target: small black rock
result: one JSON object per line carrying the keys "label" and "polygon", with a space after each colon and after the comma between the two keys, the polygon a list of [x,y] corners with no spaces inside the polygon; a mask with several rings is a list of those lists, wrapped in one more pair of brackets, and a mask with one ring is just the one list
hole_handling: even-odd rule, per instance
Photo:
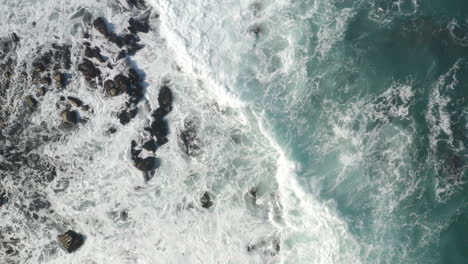
{"label": "small black rock", "polygon": [[145,17],[140,19],[130,18],[129,21],[129,25],[128,30],[132,33],[142,32],[143,33],[148,33],[150,29],[149,24],[149,20],[148,22],[149,17]]}
{"label": "small black rock", "polygon": [[110,34],[108,29],[106,19],[102,17],[98,17],[98,18],[94,20],[93,25],[96,30],[97,30],[106,37],[109,37]]}
{"label": "small black rock", "polygon": [[77,107],[81,107],[83,105],[83,101],[82,101],[78,98],[70,96],[67,97],[67,98],[70,102],[71,103],[75,106]]}
{"label": "small black rock", "polygon": [[152,139],[148,141],[143,144],[143,148],[150,151],[155,152],[157,148],[157,145],[154,139]]}
{"label": "small black rock", "polygon": [[84,241],[84,236],[72,230],[69,230],[63,234],[58,236],[57,239],[62,248],[64,248],[68,253],[72,253],[78,249],[83,245]]}
{"label": "small black rock", "polygon": [[202,205],[202,207],[207,209],[211,207],[212,205],[213,207],[213,202],[212,202],[210,193],[209,192],[205,192],[203,196],[200,199],[200,201]]}

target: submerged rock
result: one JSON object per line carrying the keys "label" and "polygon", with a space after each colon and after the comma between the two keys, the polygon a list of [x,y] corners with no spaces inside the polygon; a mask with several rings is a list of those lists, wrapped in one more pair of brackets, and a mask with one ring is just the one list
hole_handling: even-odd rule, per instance
{"label": "submerged rock", "polygon": [[57,239],[61,247],[65,249],[68,253],[72,253],[78,249],[83,245],[84,241],[84,236],[72,230],[69,230],[63,234],[58,236]]}
{"label": "submerged rock", "polygon": [[200,202],[202,206],[202,207],[207,209],[213,206],[215,204],[212,201],[211,196],[209,192],[205,192],[201,198],[200,197]]}
{"label": "submerged rock", "polygon": [[197,137],[197,130],[195,120],[184,121],[184,128],[181,133],[180,137],[184,145],[186,154],[188,155],[192,155],[194,150],[198,150],[200,148],[199,147],[196,141]]}
{"label": "submerged rock", "polygon": [[79,121],[79,115],[77,111],[73,111],[65,110],[67,111],[63,111],[61,115],[62,118],[65,123],[73,124],[77,124]]}
{"label": "submerged rock", "polygon": [[157,168],[159,163],[159,161],[157,158],[153,157],[149,157],[145,158],[136,158],[134,162],[135,167],[140,170],[145,172],[153,170]]}

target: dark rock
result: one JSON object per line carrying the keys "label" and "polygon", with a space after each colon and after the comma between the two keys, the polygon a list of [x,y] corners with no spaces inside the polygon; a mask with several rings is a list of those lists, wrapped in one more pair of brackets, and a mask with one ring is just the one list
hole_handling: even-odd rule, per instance
{"label": "dark rock", "polygon": [[102,63],[103,63],[107,60],[101,55],[101,50],[97,47],[92,48],[88,46],[85,49],[85,56],[89,58],[95,58]]}
{"label": "dark rock", "polygon": [[34,27],[38,24],[34,21],[32,23],[33,28]]}
{"label": "dark rock", "polygon": [[70,102],[72,104],[77,107],[79,107],[83,105],[83,102],[78,98],[70,96],[67,97],[67,98]]}
{"label": "dark rock", "polygon": [[157,158],[153,157],[148,157],[146,158],[136,158],[134,162],[135,167],[140,170],[145,172],[153,170],[157,168],[159,162]]}
{"label": "dark rock", "polygon": [[162,86],[160,90],[158,95],[159,109],[160,107],[163,114],[164,112],[164,116],[168,114],[168,113],[172,111],[172,104],[173,96],[171,91],[169,87],[167,86]]}
{"label": "dark rock", "polygon": [[115,60],[117,61],[124,58],[128,55],[126,50],[123,50],[119,51],[119,52]]}
{"label": "dark rock", "polygon": [[67,99],[63,96],[60,96],[60,101],[65,101]]}
{"label": "dark rock", "polygon": [[155,152],[157,148],[157,145],[154,139],[152,139],[148,141],[143,144],[143,148],[150,151]]}
{"label": "dark rock", "polygon": [[12,33],[12,40],[16,43],[20,41],[20,39],[16,33]]}
{"label": "dark rock", "polygon": [[38,89],[38,93],[40,96],[44,96],[46,94],[47,90],[45,87],[41,87]]}
{"label": "dark rock", "polygon": [[38,103],[38,102],[33,96],[29,95],[24,98],[24,102],[30,107],[35,107]]}
{"label": "dark rock", "polygon": [[4,190],[0,189],[0,207],[1,207],[6,204],[7,204],[9,200],[7,194]]}
{"label": "dark rock", "polygon": [[97,77],[101,74],[100,70],[96,68],[96,67],[92,62],[85,58],[84,58],[82,64],[81,62],[78,66],[78,70],[85,76],[85,78],[89,81]]}
{"label": "dark rock", "polygon": [[118,89],[122,92],[129,94],[131,93],[131,86],[130,80],[129,78],[122,74],[119,74],[114,77],[114,81]]}
{"label": "dark rock", "polygon": [[167,143],[168,141],[167,137],[161,137],[159,138],[158,138],[156,143],[157,143],[158,146],[161,146]]}
{"label": "dark rock", "polygon": [[127,0],[127,2],[130,8],[146,9],[146,5],[144,0]]}
{"label": "dark rock", "polygon": [[117,87],[114,81],[112,80],[106,80],[104,83],[104,88],[106,92],[106,94],[112,96],[116,96],[120,94],[120,90]]}
{"label": "dark rock", "polygon": [[53,80],[54,78],[57,87],[62,88],[65,86],[66,82],[64,74],[60,72],[56,72],[55,74],[54,72]]}
{"label": "dark rock", "polygon": [[69,230],[63,234],[58,236],[57,239],[61,247],[65,249],[68,253],[71,253],[75,251],[80,248],[83,244],[84,243],[84,239],[83,235],[71,230]]}
{"label": "dark rock", "polygon": [[79,121],[79,115],[77,111],[71,111],[65,110],[67,111],[63,111],[61,115],[62,118],[65,123],[73,124],[77,124]]}
{"label": "dark rock", "polygon": [[149,17],[147,16],[144,17],[139,19],[131,18],[129,20],[129,25],[128,29],[130,32],[135,34],[136,33],[140,32],[144,33],[148,33],[150,29],[149,24]]}
{"label": "dark rock", "polygon": [[60,62],[66,70],[69,70],[71,66],[71,45],[59,45],[54,43],[52,46],[55,50],[54,55],[54,60],[58,63],[59,63],[57,66],[56,64],[55,70],[59,70],[60,68]]}
{"label": "dark rock", "polygon": [[159,138],[163,138],[167,136],[168,134],[168,127],[166,122],[161,116],[159,117],[154,118],[154,120],[151,124],[151,131],[150,129],[151,134],[159,139]]}
{"label": "dark rock", "polygon": [[126,109],[119,113],[118,116],[119,120],[122,125],[124,125],[130,122],[130,120],[134,118],[136,115],[138,111],[138,109],[136,108],[134,109],[128,110]]}
{"label": "dark rock", "polygon": [[94,20],[93,25],[96,30],[97,30],[107,38],[108,36],[109,38],[110,33],[107,25],[107,21],[102,17],[98,17],[98,18]]}
{"label": "dark rock", "polygon": [[109,38],[108,38],[110,42],[114,43],[115,44],[120,48],[122,48],[124,43],[121,37],[113,33],[110,33]]}
{"label": "dark rock", "polygon": [[127,46],[131,46],[136,45],[137,42],[139,42],[139,38],[134,34],[125,34],[122,38],[123,44],[125,44]]}
{"label": "dark rock", "polygon": [[132,84],[137,84],[141,82],[141,80],[140,76],[136,70],[132,68],[130,68],[129,71],[129,79]]}
{"label": "dark rock", "polygon": [[141,150],[137,149],[136,150],[137,144],[135,140],[132,140],[131,143],[131,157],[135,164],[138,158],[139,160],[139,156],[141,152]]}
{"label": "dark rock", "polygon": [[213,206],[213,204],[210,193],[209,192],[205,192],[203,196],[200,198],[200,202],[202,206],[202,207],[207,209]]}
{"label": "dark rock", "polygon": [[109,128],[107,132],[110,134],[113,134],[117,132],[117,129],[113,127]]}
{"label": "dark rock", "polygon": [[80,108],[84,111],[88,111],[90,108],[90,106],[88,105],[84,105]]}

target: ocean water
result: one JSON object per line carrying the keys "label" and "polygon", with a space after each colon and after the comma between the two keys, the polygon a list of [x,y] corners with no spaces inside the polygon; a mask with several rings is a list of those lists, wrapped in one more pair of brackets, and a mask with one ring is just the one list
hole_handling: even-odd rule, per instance
{"label": "ocean water", "polygon": [[[461,0],[304,0],[146,1],[146,9],[130,8],[126,0],[62,0],[0,0],[0,42],[3,46],[0,65],[11,59],[13,70],[0,80],[0,189],[8,198],[0,201],[0,263],[205,263],[367,263],[371,264],[422,263],[468,263],[467,123],[468,77],[468,2]],[[125,126],[116,117],[128,98],[121,96],[109,98],[98,88],[91,87],[76,69],[83,55],[83,32],[91,33],[90,41],[114,64],[112,70],[101,65],[106,78],[127,70],[129,64],[144,75],[145,96],[138,104],[138,114]],[[168,116],[169,142],[158,149],[155,155],[162,161],[154,176],[149,182],[132,164],[130,146],[132,139],[142,144],[147,137],[143,128],[148,125],[152,111],[158,107],[158,91],[167,84],[174,94],[173,110]],[[36,96],[37,85],[21,72],[31,72],[33,60],[51,47],[53,43],[71,45],[70,82],[64,90],[51,88],[43,97]],[[118,33],[124,31],[130,18],[150,11],[150,32],[138,34],[144,47],[125,62],[114,60],[120,49],[89,26],[96,17],[104,16]],[[86,121],[71,128],[63,126],[59,112],[65,107],[59,96],[77,96],[93,109],[79,112]],[[84,245],[70,255],[59,248],[55,237],[70,228],[87,236]],[[188,155],[179,136],[188,120],[196,124],[198,149]],[[207,190],[212,194],[214,205],[207,209],[201,206],[200,199]],[[35,95],[39,102],[34,111],[25,107],[23,97]],[[18,44],[11,40],[13,31],[20,37]],[[116,128],[116,134],[106,133],[110,126]]]}

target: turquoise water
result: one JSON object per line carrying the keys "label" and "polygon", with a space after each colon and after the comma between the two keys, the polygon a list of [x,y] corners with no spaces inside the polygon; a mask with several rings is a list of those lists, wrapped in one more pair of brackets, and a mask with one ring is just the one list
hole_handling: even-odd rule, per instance
{"label": "turquoise water", "polygon": [[263,22],[264,31],[260,33],[254,48],[243,55],[249,66],[240,71],[236,84],[237,91],[243,99],[251,102],[255,111],[264,113],[274,135],[289,157],[301,164],[297,176],[304,190],[319,198],[322,202],[333,201],[340,216],[347,224],[350,232],[358,243],[359,256],[363,263],[468,263],[468,194],[466,190],[468,69],[468,3],[464,1],[293,1],[280,8],[271,3],[263,8],[277,10]]}

